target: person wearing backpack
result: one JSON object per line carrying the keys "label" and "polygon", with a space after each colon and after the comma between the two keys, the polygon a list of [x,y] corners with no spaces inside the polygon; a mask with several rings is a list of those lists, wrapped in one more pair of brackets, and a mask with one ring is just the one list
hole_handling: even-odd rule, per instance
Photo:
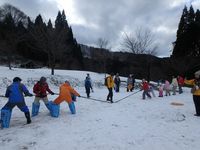
{"label": "person wearing backpack", "polygon": [[106,76],[106,81],[105,82],[108,89],[108,93],[109,92],[107,96],[107,101],[111,101],[109,102],[113,103],[113,93],[114,83],[113,76],[114,78],[114,73],[111,73],[107,78]]}
{"label": "person wearing backpack", "polygon": [[24,95],[22,94],[25,94],[25,96],[33,96],[33,94],[29,93],[28,89],[26,88],[24,84],[21,83],[22,79],[18,77],[16,77],[13,79],[13,83],[9,86],[7,88],[5,95],[8,99],[8,101],[5,105],[1,110],[1,127],[4,128],[9,128],[10,120],[12,112],[12,110],[16,105],[23,113],[24,111],[25,116],[27,120],[27,124],[30,124],[31,122],[30,113],[28,108],[26,104],[24,99]]}
{"label": "person wearing backpack", "polygon": [[[63,103],[61,102],[66,101],[68,104],[69,108],[71,112],[71,114],[76,114],[76,110],[75,106],[74,101],[76,101],[76,96],[80,97],[80,95],[75,89],[71,87],[70,82],[66,80],[65,83],[64,83],[60,86],[60,90],[59,95],[53,102],[53,104],[60,105],[60,103]],[[53,109],[52,111],[54,111]]]}

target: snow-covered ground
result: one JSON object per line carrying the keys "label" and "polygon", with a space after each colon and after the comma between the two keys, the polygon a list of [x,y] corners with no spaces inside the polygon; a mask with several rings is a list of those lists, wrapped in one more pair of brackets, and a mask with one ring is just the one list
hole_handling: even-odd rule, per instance
{"label": "snow-covered ground", "polygon": [[[32,118],[32,123],[29,125],[23,125],[26,121],[24,114],[14,107],[11,120],[10,127],[11,128],[0,130],[0,150],[74,150],[200,150],[200,118],[193,116],[195,112],[190,89],[184,87],[184,93],[179,95],[161,98],[157,97],[145,100],[141,99],[142,92],[137,93],[117,103],[112,104],[93,101],[89,99],[79,98],[76,103],[77,115],[70,114],[68,106],[64,101],[61,105],[61,110],[59,118],[52,118],[43,103],[41,103],[40,112],[38,116]],[[33,84],[42,76],[47,77],[50,88],[55,92],[58,92],[59,84],[68,79],[74,87],[82,96],[86,96],[83,84],[86,74],[90,72],[94,87],[94,93],[91,93],[91,97],[103,100],[105,100],[108,92],[106,88],[102,85],[104,81],[104,74],[100,74],[91,72],[62,70],[56,70],[54,76],[50,76],[50,70],[46,69],[17,69],[9,70],[5,67],[0,67],[0,94],[4,95],[6,88],[11,82],[14,76],[18,76],[22,78],[24,83],[32,93]],[[121,87],[120,93],[114,93],[114,102],[132,93],[126,93],[125,87]],[[26,97],[26,102],[30,110],[34,97]],[[0,107],[3,107],[7,100],[6,98],[0,98]],[[170,104],[173,102],[183,103],[183,106],[175,106]],[[54,100],[57,95],[49,95],[49,100]],[[155,95],[158,95],[157,90]]]}

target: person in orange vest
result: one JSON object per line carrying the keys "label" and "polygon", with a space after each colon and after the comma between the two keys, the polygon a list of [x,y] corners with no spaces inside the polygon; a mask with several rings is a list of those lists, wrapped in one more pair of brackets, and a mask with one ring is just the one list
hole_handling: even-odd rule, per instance
{"label": "person in orange vest", "polygon": [[195,106],[196,114],[193,115],[197,116],[200,116],[200,71],[196,71],[194,75],[195,75],[195,79],[189,80],[184,80],[184,83],[188,85],[192,85],[193,86],[191,90],[191,92],[193,95],[193,101]]}
{"label": "person in orange vest", "polygon": [[65,81],[65,83],[60,86],[60,90],[59,95],[53,102],[53,103],[58,105],[64,101],[66,101],[68,103],[69,107],[70,110],[72,114],[76,114],[76,111],[74,101],[76,101],[76,96],[80,97],[80,94],[71,87],[69,81]]}
{"label": "person in orange vest", "polygon": [[106,86],[107,86],[109,92],[107,96],[107,101],[111,101],[109,102],[113,103],[113,93],[114,83],[113,76],[114,78],[114,73],[112,73],[107,77],[105,78],[107,78],[106,82],[107,82]]}

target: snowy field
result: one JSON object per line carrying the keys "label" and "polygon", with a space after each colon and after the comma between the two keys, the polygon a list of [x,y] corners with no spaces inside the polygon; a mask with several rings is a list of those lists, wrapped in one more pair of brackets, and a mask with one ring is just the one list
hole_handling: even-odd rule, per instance
{"label": "snowy field", "polygon": [[[137,93],[117,103],[112,104],[93,101],[89,99],[79,98],[76,103],[77,115],[71,115],[68,106],[64,101],[61,105],[61,109],[59,118],[52,118],[43,103],[41,103],[40,112],[38,116],[32,118],[32,123],[28,125],[24,125],[26,121],[24,114],[14,107],[11,120],[10,127],[11,128],[0,130],[0,150],[88,150],[200,150],[200,117],[192,116],[195,112],[190,89],[184,87],[184,93],[179,95],[161,98],[157,97],[150,99],[142,100],[142,92]],[[94,93],[91,93],[91,97],[98,99],[105,100],[108,92],[106,88],[102,85],[104,81],[104,74],[100,74],[91,72],[75,71],[56,70],[54,76],[50,76],[50,70],[46,69],[17,69],[9,70],[5,67],[0,67],[0,94],[4,95],[6,88],[15,76],[19,76],[31,92],[34,84],[41,76],[47,77],[50,88],[57,93],[60,85],[64,80],[68,79],[76,90],[83,96],[86,96],[83,84],[85,79],[86,73],[90,73],[94,87]],[[125,87],[122,87],[119,94],[114,92],[114,102],[132,93],[126,93]],[[34,97],[26,97],[26,102],[30,110]],[[6,98],[0,98],[0,107],[3,107],[7,100]],[[183,103],[183,106],[175,106],[170,104],[173,102]],[[49,100],[54,100],[57,95],[48,95]],[[155,91],[157,96],[159,92]],[[132,91],[136,92],[137,90]]]}

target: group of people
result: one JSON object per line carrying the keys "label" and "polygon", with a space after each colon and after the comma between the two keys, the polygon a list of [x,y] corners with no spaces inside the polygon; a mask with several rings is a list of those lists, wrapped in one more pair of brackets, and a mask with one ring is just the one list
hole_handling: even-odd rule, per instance
{"label": "group of people", "polygon": [[[49,101],[47,95],[49,94],[53,95],[55,94],[49,87],[46,81],[46,77],[41,77],[39,81],[34,85],[33,90],[34,95],[31,93],[29,91],[24,84],[21,83],[22,79],[18,77],[14,77],[12,85],[8,86],[5,95],[8,99],[8,101],[5,105],[1,110],[1,128],[8,128],[9,126],[11,116],[12,112],[12,109],[16,106],[24,113],[27,120],[27,124],[31,124],[31,117],[30,112],[26,104],[24,99],[24,95],[29,97],[35,96],[34,102],[32,104],[32,117],[37,116],[39,111],[40,105],[40,101],[42,100],[49,111],[52,117],[58,117],[59,113],[59,104],[65,101],[67,102],[70,110],[72,114],[76,114],[76,110],[74,102],[77,96],[80,97],[79,93],[71,87],[70,83],[66,80],[60,87],[58,97],[53,101]],[[183,93],[182,88],[184,84],[192,85],[193,87],[191,91],[193,95],[193,99],[195,106],[196,112],[195,116],[200,116],[200,72],[195,73],[195,79],[187,80],[180,76],[172,78],[171,84],[168,80],[165,80],[164,83],[160,82],[158,84],[159,97],[163,97],[163,93],[165,90],[165,96],[171,96],[171,87],[172,85],[172,95],[176,95],[177,86],[179,94]],[[121,81],[118,73],[114,78],[114,73],[111,74],[105,78],[105,84],[108,90],[107,101],[113,102],[113,88],[117,92],[119,92],[120,88]],[[154,87],[147,81],[143,78],[141,85],[141,90],[143,90],[142,99],[146,99],[146,95],[149,99],[153,96],[155,97],[154,91]],[[92,83],[91,79],[88,73],[85,80],[85,87],[87,98],[90,98],[90,92],[93,92]],[[127,80],[127,92],[133,91],[135,82],[134,75],[130,74]]]}
{"label": "group of people", "polygon": [[[176,77],[174,75],[172,78],[171,85],[170,83],[167,79],[163,82],[159,82],[158,85],[159,97],[163,97],[165,91],[165,96],[170,96],[172,90],[172,95],[176,95],[177,91],[177,88],[179,94],[183,93],[183,91],[182,87],[186,84],[193,86],[191,92],[193,95],[193,99],[195,107],[196,112],[195,116],[200,116],[200,71],[199,71],[194,74],[195,78],[191,80],[187,80],[185,79],[181,76],[180,75]],[[113,103],[113,88],[115,88],[116,92],[119,92],[120,81],[119,74],[116,74],[115,79],[112,78],[114,78],[114,74],[112,72],[107,78],[106,82],[108,83],[104,84],[107,86],[108,90],[107,101],[111,101],[109,102]],[[147,98],[145,97],[151,98],[152,96],[155,97],[154,89],[153,85],[150,85],[149,82],[144,79],[142,79],[141,88],[142,91],[143,89],[142,98],[143,99]],[[128,79],[127,80],[127,92],[132,91],[134,88],[135,80],[133,76],[134,75],[129,75]]]}
{"label": "group of people", "polygon": [[[41,77],[39,81],[34,85],[33,90],[34,95],[31,93],[29,91],[24,84],[21,83],[22,79],[18,77],[15,77],[12,84],[8,87],[7,88],[5,95],[8,99],[8,101],[5,105],[1,110],[1,127],[4,128],[8,128],[10,123],[11,113],[12,115],[12,109],[16,106],[24,113],[27,120],[27,124],[31,124],[31,119],[30,112],[26,104],[24,99],[24,95],[27,96],[35,96],[34,102],[32,104],[32,117],[37,116],[39,111],[40,104],[40,100],[42,100],[46,106],[53,118],[54,117],[58,117],[59,113],[59,104],[66,100],[67,104],[68,102],[69,108],[72,114],[75,114],[76,112],[74,101],[76,101],[76,96],[80,97],[80,94],[75,90],[71,87],[69,81],[65,81],[60,87],[59,93],[57,98],[53,101],[49,101],[47,96],[49,92],[49,94],[54,95],[55,93],[50,90],[45,77]],[[57,115],[54,115],[56,111]]]}
{"label": "group of people", "polygon": [[171,94],[170,90],[171,92],[172,90],[172,95],[176,95],[177,88],[178,88],[178,92],[179,94],[183,93],[182,86],[183,88],[184,82],[184,78],[182,76],[178,76],[177,79],[174,75],[172,78],[172,81],[170,85],[170,82],[167,80],[166,80],[162,83],[163,82],[159,82],[158,85],[159,97],[163,97],[164,94],[163,93],[165,90],[165,96],[170,96]]}

